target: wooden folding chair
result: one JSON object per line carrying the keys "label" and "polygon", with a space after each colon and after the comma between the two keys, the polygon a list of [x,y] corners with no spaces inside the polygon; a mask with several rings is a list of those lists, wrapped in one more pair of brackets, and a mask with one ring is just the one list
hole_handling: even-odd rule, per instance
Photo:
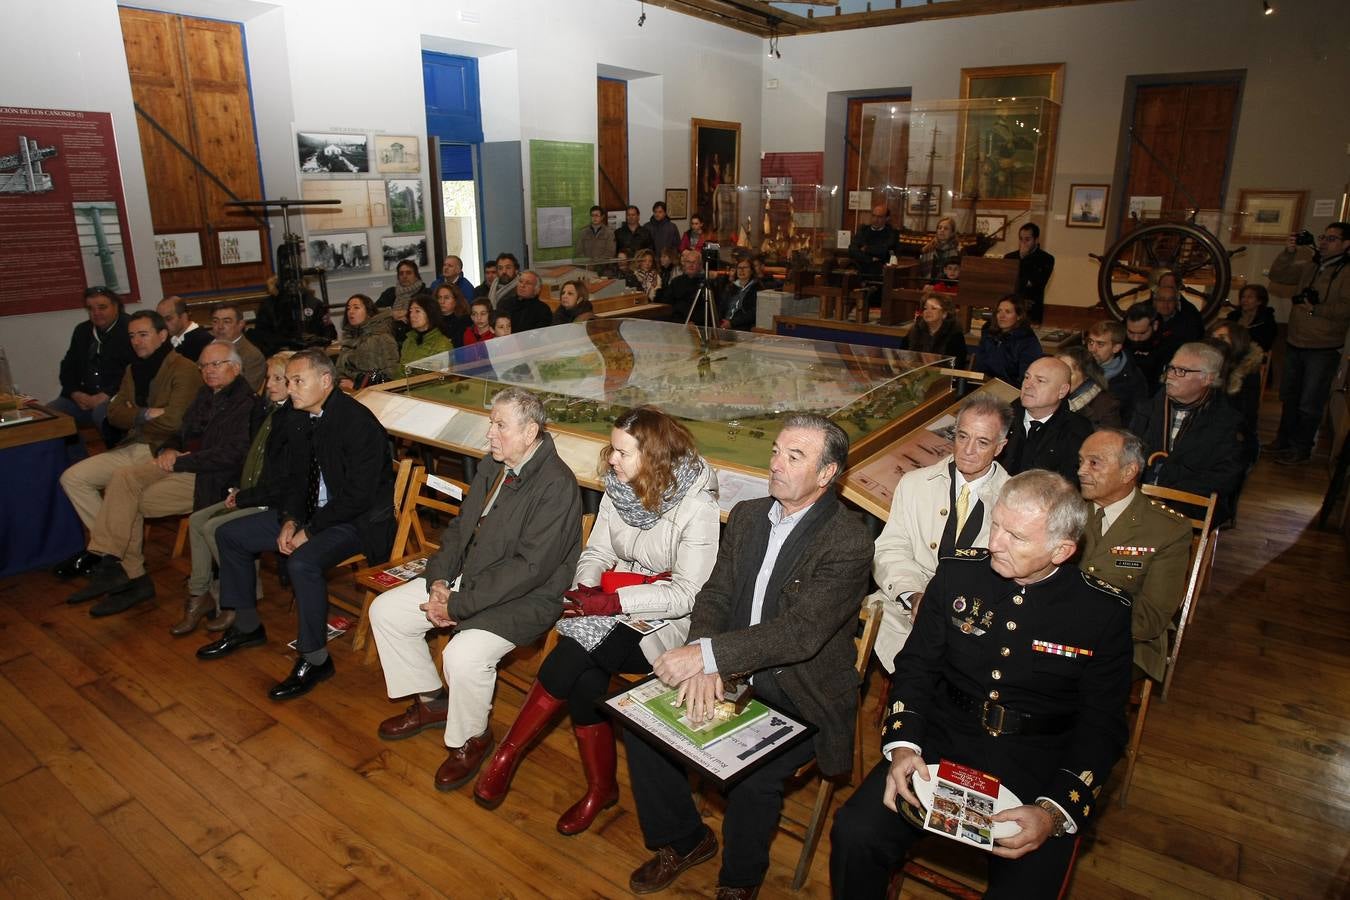
{"label": "wooden folding chair", "polygon": [[[413,465],[412,459],[394,460],[395,482],[393,492],[394,513],[396,518],[401,515]],[[361,615],[361,610],[350,601],[335,595],[330,591],[329,596],[329,603],[356,615]],[[357,553],[336,564],[335,568],[346,567],[359,567],[367,563],[365,554]]]}
{"label": "wooden folding chair", "polygon": [[[805,882],[826,821],[838,780],[821,776],[813,759],[794,773],[794,779],[805,777],[813,773],[820,779],[816,797],[809,820],[804,823],[791,818],[785,811],[780,820],[778,829],[803,843],[791,884],[792,891],[798,891]],[[860,691],[865,680],[867,667],[873,651],[882,616],[880,603],[864,600],[859,615],[862,630],[856,644],[855,668],[858,674]],[[855,758],[853,781],[859,780],[862,773],[862,737],[863,719],[860,708],[855,724]]]}

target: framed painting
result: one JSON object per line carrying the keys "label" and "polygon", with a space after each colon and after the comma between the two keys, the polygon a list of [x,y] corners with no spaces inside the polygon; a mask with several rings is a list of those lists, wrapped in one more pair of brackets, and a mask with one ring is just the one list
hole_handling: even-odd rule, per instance
{"label": "framed painting", "polygon": [[[968,68],[961,69],[961,98],[971,100],[1000,100],[1023,101],[1005,108],[971,110],[962,115],[958,129],[959,167],[958,183],[964,203],[976,195],[983,204],[997,208],[1030,208],[1033,196],[1049,197],[1053,177],[1059,110],[1063,95],[1064,63],[1051,63],[1015,66]],[[1036,108],[1029,103],[1038,97],[1053,102]]]}
{"label": "framed painting", "polygon": [[1085,228],[1104,228],[1105,224],[1107,204],[1109,197],[1109,184],[1072,184],[1070,191],[1070,201],[1065,220],[1066,227]]}
{"label": "framed painting", "polygon": [[1267,243],[1284,243],[1289,235],[1301,227],[1307,191],[1264,190],[1240,189],[1234,240],[1238,242]]}
{"label": "framed painting", "polygon": [[741,123],[699,119],[691,119],[691,192],[694,202],[688,212],[700,214],[712,227],[715,235],[734,228],[735,209],[723,211],[725,215],[719,216],[716,200],[717,187],[722,184],[735,185],[739,183],[740,175],[739,163]]}
{"label": "framed painting", "polygon": [[688,219],[688,200],[689,194],[687,189],[677,188],[665,188],[664,200],[667,208],[667,218],[678,221]]}

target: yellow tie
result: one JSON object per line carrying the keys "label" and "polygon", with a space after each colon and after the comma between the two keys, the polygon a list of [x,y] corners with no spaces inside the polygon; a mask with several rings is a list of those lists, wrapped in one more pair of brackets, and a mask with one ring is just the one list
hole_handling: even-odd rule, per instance
{"label": "yellow tie", "polygon": [[957,499],[956,506],[957,520],[955,537],[959,539],[969,514],[969,506],[970,494],[968,484],[963,484]]}

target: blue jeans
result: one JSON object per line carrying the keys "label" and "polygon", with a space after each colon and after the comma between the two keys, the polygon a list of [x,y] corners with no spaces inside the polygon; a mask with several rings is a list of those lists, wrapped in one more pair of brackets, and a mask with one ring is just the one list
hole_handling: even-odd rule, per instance
{"label": "blue jeans", "polygon": [[1310,454],[1328,402],[1332,382],[1341,356],[1340,348],[1306,349],[1288,345],[1281,377],[1280,394],[1282,409],[1277,435],[1277,443],[1284,444],[1303,454]]}

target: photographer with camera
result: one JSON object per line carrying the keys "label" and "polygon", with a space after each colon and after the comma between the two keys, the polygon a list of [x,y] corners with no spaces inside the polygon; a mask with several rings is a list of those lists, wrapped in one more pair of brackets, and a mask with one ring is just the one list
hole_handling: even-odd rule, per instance
{"label": "photographer with camera", "polygon": [[1308,233],[1290,235],[1284,251],[1271,263],[1270,281],[1296,286],[1287,328],[1285,361],[1280,383],[1281,417],[1275,442],[1267,447],[1279,464],[1297,465],[1310,459],[1350,323],[1350,273],[1345,273],[1350,245],[1350,222],[1337,222],[1327,225],[1311,258],[1301,255],[1298,246],[1311,243]]}

